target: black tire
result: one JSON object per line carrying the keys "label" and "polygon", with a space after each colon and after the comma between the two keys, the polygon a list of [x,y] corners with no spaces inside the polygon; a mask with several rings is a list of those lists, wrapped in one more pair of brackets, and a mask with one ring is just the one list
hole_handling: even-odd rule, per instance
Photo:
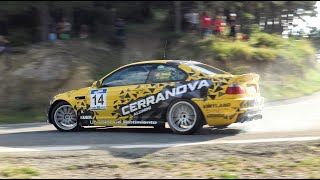
{"label": "black tire", "polygon": [[[198,130],[201,129],[204,124],[204,121],[203,116],[201,111],[197,105],[191,101],[185,100],[180,100],[172,103],[168,108],[166,116],[167,120],[168,123],[170,128],[174,133],[182,135],[189,135],[194,133]],[[186,124],[186,119],[191,120],[189,117],[192,117],[191,114],[187,115],[189,113],[183,112],[180,114],[179,115],[179,120],[174,121],[176,120],[173,119],[174,108],[176,108],[180,105],[184,105],[187,107],[189,107],[192,112],[193,114],[194,112],[194,119],[193,117],[192,122],[189,128],[183,128],[178,126],[175,122],[183,121],[184,120]],[[180,126],[181,126],[182,123],[180,123]],[[187,113],[186,114],[182,114],[185,113]]]}
{"label": "black tire", "polygon": [[156,129],[165,129],[165,122],[164,124],[152,126]]}
{"label": "black tire", "polygon": [[220,126],[214,126],[214,128],[220,129],[224,129],[228,127],[230,125],[222,125]]}
{"label": "black tire", "polygon": [[[51,119],[52,119],[52,123],[55,127],[58,130],[64,132],[76,131],[81,130],[84,128],[79,125],[78,120],[76,120],[76,125],[73,127],[67,128],[63,128],[63,125],[59,124],[58,123],[56,118],[55,120],[55,114],[58,109],[64,106],[70,106],[72,109],[72,107],[69,103],[65,102],[61,102],[57,104],[53,109],[50,115]],[[76,114],[77,113],[73,110],[75,114],[75,117],[77,117]]]}

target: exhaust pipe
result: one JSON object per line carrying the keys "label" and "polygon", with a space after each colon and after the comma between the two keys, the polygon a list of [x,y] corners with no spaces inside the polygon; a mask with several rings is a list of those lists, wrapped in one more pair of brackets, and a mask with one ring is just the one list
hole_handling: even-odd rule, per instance
{"label": "exhaust pipe", "polygon": [[263,116],[260,114],[257,114],[253,115],[247,115],[242,118],[240,122],[243,123],[243,122],[255,120],[262,119]]}

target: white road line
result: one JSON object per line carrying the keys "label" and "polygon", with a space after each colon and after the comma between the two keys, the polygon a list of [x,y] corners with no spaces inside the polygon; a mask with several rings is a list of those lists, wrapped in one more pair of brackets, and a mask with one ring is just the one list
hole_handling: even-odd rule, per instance
{"label": "white road line", "polygon": [[151,144],[131,145],[121,145],[111,146],[111,148],[120,149],[124,149],[143,148],[158,148],[173,147],[177,147],[194,145],[213,144],[234,144],[253,143],[273,142],[284,142],[299,141],[303,141],[320,140],[320,137],[296,137],[292,138],[277,138],[263,139],[259,139],[239,140],[235,140],[215,141],[211,141],[192,143],[187,143],[167,144]]}
{"label": "white road line", "polygon": [[51,151],[58,151],[81,150],[86,150],[96,148],[101,148],[124,149],[147,148],[160,148],[177,147],[194,145],[215,144],[233,144],[256,143],[279,142],[305,141],[320,140],[320,137],[294,137],[292,138],[280,138],[258,139],[236,140],[217,140],[201,142],[193,143],[173,143],[151,144],[145,144],[127,145],[123,144],[115,145],[105,145],[101,144],[97,145],[84,145],[62,146],[41,146],[19,147],[1,147],[0,145],[0,153],[3,152],[28,152]]}
{"label": "white road line", "polygon": [[0,145],[0,152],[28,152],[45,151],[60,151],[77,150],[83,150],[90,149],[93,147],[91,146],[65,146],[43,147],[38,146],[24,147],[1,147]]}

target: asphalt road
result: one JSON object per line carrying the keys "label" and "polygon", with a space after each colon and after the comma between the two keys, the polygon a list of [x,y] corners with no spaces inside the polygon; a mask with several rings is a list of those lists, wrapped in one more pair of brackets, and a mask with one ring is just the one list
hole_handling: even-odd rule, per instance
{"label": "asphalt road", "polygon": [[179,145],[187,145],[186,143],[236,143],[240,143],[259,142],[264,143],[274,141],[289,141],[312,140],[320,139],[320,92],[313,95],[291,100],[278,102],[267,104],[263,112],[263,119],[241,124],[232,124],[226,129],[221,130],[205,127],[194,135],[177,135],[171,132],[169,128],[161,130],[157,130],[150,127],[139,128],[133,127],[101,128],[89,128],[79,132],[60,132],[55,129],[53,125],[45,123],[30,123],[26,124],[0,125],[0,151],[13,151],[12,148],[20,148],[33,149],[49,148],[46,150],[59,150],[59,146],[60,150],[77,149],[89,149],[98,147],[125,148],[148,148],[167,147]]}

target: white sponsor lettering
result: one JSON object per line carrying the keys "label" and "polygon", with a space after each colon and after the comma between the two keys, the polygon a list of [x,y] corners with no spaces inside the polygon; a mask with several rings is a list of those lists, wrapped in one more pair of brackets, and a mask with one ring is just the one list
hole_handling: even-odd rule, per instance
{"label": "white sponsor lettering", "polygon": [[193,91],[194,91],[199,82],[200,81],[196,81],[194,84],[188,83],[190,84],[187,84],[190,90]]}
{"label": "white sponsor lettering", "polygon": [[156,102],[154,103],[159,103],[157,102],[162,101],[166,100],[162,93],[158,93],[157,95]]}
{"label": "white sponsor lettering", "polygon": [[138,109],[141,109],[142,107],[145,108],[146,107],[145,103],[146,105],[146,100],[144,99],[140,100],[138,102]]}
{"label": "white sponsor lettering", "polygon": [[[144,99],[139,100],[136,102],[130,104],[123,107],[122,108],[121,113],[122,111],[122,115],[127,115],[131,113],[134,113],[134,115],[137,115],[151,109],[145,107],[148,107],[152,105],[168,99],[177,95],[180,95],[188,92],[188,90],[191,91],[198,90],[202,88],[203,87],[208,87],[210,86],[208,82],[208,80],[199,80],[201,81],[197,81],[183,85],[177,87],[172,89],[171,91],[167,90],[163,93],[159,93],[155,95],[152,95]],[[142,108],[146,108],[142,110],[141,111]]]}
{"label": "white sponsor lettering", "polygon": [[141,120],[143,121],[127,120],[119,120],[113,121],[109,120],[107,121],[97,121],[96,120],[95,125],[102,125],[119,124],[117,125],[122,124],[133,124],[144,125],[148,125],[152,124],[153,125],[157,124],[157,121],[149,121]]}
{"label": "white sponsor lettering", "polygon": [[136,104],[138,103],[135,102],[133,103],[132,103],[128,106],[130,106],[130,111],[133,112],[139,110],[136,108]]}
{"label": "white sponsor lettering", "polygon": [[147,111],[151,110],[151,106],[148,107],[134,113],[134,116],[141,114]]}
{"label": "white sponsor lettering", "polygon": [[169,91],[165,91],[165,99],[169,99],[169,95],[173,97],[174,95],[175,97],[175,88],[173,88],[171,92]]}
{"label": "white sponsor lettering", "polygon": [[207,81],[206,80],[202,80],[202,82],[201,80],[197,89],[201,89],[203,87],[209,87],[209,85]]}
{"label": "white sponsor lettering", "polygon": [[187,92],[187,85],[183,85],[176,88],[176,95],[178,95],[183,94]]}
{"label": "white sponsor lettering", "polygon": [[129,111],[124,111],[130,107],[127,105],[123,107],[122,110],[122,114],[125,115],[129,114],[131,112]]}
{"label": "white sponsor lettering", "polygon": [[156,104],[154,103],[155,97],[153,96],[149,96],[151,97],[147,97],[146,100],[146,106],[150,106],[150,104]]}
{"label": "white sponsor lettering", "polygon": [[90,115],[86,115],[88,116],[80,116],[80,119],[92,119],[92,116]]}

